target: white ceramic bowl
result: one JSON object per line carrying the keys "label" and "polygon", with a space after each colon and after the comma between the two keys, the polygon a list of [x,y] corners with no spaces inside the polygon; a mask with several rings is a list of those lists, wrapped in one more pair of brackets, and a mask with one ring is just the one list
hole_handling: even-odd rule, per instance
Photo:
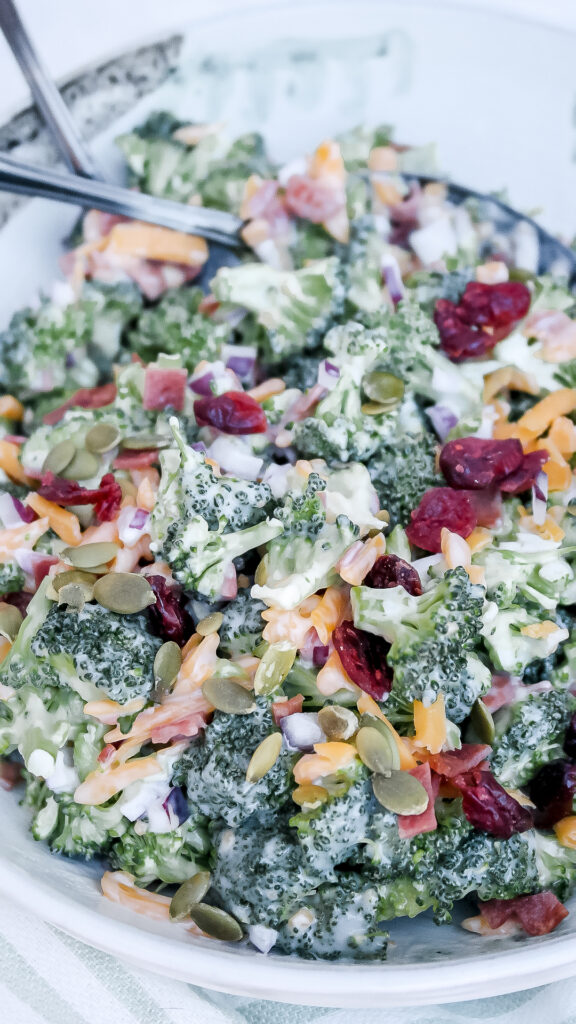
{"label": "white ceramic bowl", "polygon": [[[378,2],[308,3],[196,22],[181,40],[149,47],[136,59],[131,54],[79,77],[70,89],[77,118],[88,128],[108,122],[94,144],[102,160],[121,173],[111,140],[150,111],[166,105],[194,120],[228,120],[231,132],[257,128],[267,135],[272,151],[279,159],[295,155],[331,133],[362,121],[395,123],[399,140],[437,141],[441,164],[454,179],[483,190],[508,187],[511,202],[522,208],[544,207],[543,223],[569,236],[576,232],[573,102],[576,95],[575,36],[502,16],[440,5]],[[356,965],[307,962],[196,939],[177,928],[158,925],[114,907],[99,895],[99,869],[52,856],[28,835],[26,814],[13,794],[0,792],[0,891],[78,938],[151,970],[223,991],[308,1004],[347,1006],[388,1006],[458,1000],[528,988],[576,973],[576,911],[551,935],[536,939],[481,940],[454,925],[437,928],[428,918],[392,923],[390,957],[385,964]],[[0,232],[0,323],[54,279],[62,239],[74,220],[73,211],[36,200],[16,210]],[[33,115],[23,115],[0,133],[0,146],[10,137],[16,155],[39,159],[47,156],[44,137],[35,133]],[[183,72],[147,95],[138,95],[159,80],[173,53],[180,48]]]}

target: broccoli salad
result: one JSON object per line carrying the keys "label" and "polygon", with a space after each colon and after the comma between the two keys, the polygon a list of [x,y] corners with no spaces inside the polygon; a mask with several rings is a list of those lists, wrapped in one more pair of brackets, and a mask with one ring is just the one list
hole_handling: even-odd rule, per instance
{"label": "broccoli salad", "polygon": [[0,340],[0,780],[20,793],[34,836],[59,856],[101,860],[103,893],[110,901],[201,936],[307,958],[383,961],[396,918],[429,913],[438,924],[450,921],[456,904],[465,929],[487,937],[547,934],[562,922],[576,878],[576,300],[560,275],[537,275],[538,248],[528,226],[504,234],[476,201],[454,205],[439,182],[416,183],[430,150],[395,145],[390,128],[356,129],[283,166],[273,163],[257,133],[229,142],[220,126],[187,124],[160,112],[120,141],[131,185],[156,195],[231,211],[242,218],[246,249],[236,263],[202,275],[210,251],[202,239],[90,211],[61,262],[64,277],[32,307],[16,313]]}

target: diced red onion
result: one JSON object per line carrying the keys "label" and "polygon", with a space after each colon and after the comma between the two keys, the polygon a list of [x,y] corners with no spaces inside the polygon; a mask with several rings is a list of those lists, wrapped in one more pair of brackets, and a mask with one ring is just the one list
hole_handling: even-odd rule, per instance
{"label": "diced red onion", "polygon": [[440,441],[444,441],[449,433],[458,422],[458,417],[448,407],[440,405],[433,405],[425,409],[426,413],[432,423],[433,428]]}
{"label": "diced red onion", "polygon": [[120,511],[118,518],[118,535],[124,546],[129,548],[135,545],[149,529],[149,514],[145,509],[128,506]]}
{"label": "diced red onion", "polygon": [[222,350],[222,354],[226,367],[234,372],[242,381],[251,380],[257,356],[257,351],[255,346],[238,345],[234,346],[225,345]]}
{"label": "diced red onion", "polygon": [[188,385],[191,390],[204,397],[211,396],[213,393],[211,385],[214,379],[214,374],[212,371],[208,371],[199,376],[191,379]]}
{"label": "diced red onion", "polygon": [[11,443],[18,445],[25,443],[29,439],[23,435],[19,435],[5,434],[3,439]]}
{"label": "diced red onion", "polygon": [[313,652],[313,663],[315,667],[323,667],[328,659],[330,649],[328,645],[319,645],[314,647]]}
{"label": "diced red onion", "polygon": [[319,723],[317,714],[310,712],[297,712],[281,719],[280,727],[287,745],[289,749],[311,752],[315,743],[325,742],[326,737]]}
{"label": "diced red onion", "polygon": [[226,566],[221,595],[223,599],[230,600],[234,599],[237,595],[238,590],[236,569],[232,561]]}
{"label": "diced red onion", "polygon": [[208,456],[216,461],[224,473],[232,473],[241,479],[252,481],[256,480],[260,474],[263,466],[263,459],[254,455],[250,449],[242,443],[235,442],[232,438],[224,436],[218,436],[210,446],[207,451]]}
{"label": "diced red onion", "polygon": [[174,787],[162,805],[168,813],[172,812],[178,820],[179,824],[184,823],[190,816],[190,809],[183,791],[181,787]]}
{"label": "diced red onion", "polygon": [[5,528],[9,529],[20,526],[24,523],[32,521],[26,513],[33,513],[33,509],[26,509],[20,500],[5,492],[0,495],[0,518]]}
{"label": "diced red onion", "polygon": [[130,523],[130,527],[134,529],[140,529],[147,523],[149,516],[148,510],[141,508],[136,508],[131,522]]}
{"label": "diced red onion", "polygon": [[33,575],[35,566],[40,562],[45,561],[47,557],[45,552],[36,552],[24,547],[14,549],[14,558],[22,570],[29,575]]}
{"label": "diced red onion", "polygon": [[205,444],[202,442],[196,442],[190,445],[190,447],[194,450],[200,452],[205,453],[207,449]]}
{"label": "diced red onion", "polygon": [[391,300],[395,306],[401,301],[404,296],[405,292],[399,265],[395,257],[390,253],[386,253],[382,260],[382,271]]}
{"label": "diced red onion", "polygon": [[[548,475],[543,471],[539,471],[532,488],[532,494],[533,506],[535,501],[543,502],[545,509],[548,496]],[[538,522],[537,525],[542,525],[543,521],[542,519],[542,523]],[[535,521],[536,523],[535,512],[534,514]]]}
{"label": "diced red onion", "polygon": [[320,387],[331,391],[337,384],[340,373],[339,368],[327,360],[323,360],[318,367],[318,373],[317,382]]}

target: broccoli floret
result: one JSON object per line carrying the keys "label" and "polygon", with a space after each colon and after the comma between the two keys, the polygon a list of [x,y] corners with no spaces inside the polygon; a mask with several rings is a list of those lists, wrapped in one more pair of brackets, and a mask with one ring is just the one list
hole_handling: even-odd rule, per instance
{"label": "broccoli floret", "polygon": [[306,859],[325,881],[336,880],[335,866],[358,858],[358,850],[361,844],[366,843],[369,830],[369,824],[376,805],[366,770],[356,762],[351,771],[339,773],[335,792],[328,800],[312,810],[299,812],[290,818],[290,825],[296,829],[299,841],[304,851]]}
{"label": "broccoli floret", "polygon": [[502,785],[513,788],[526,784],[543,765],[561,756],[565,732],[576,707],[576,699],[568,692],[552,691],[531,695],[513,708],[511,721],[506,722],[505,730],[496,739],[493,750],[491,765],[494,774]]}
{"label": "broccoli floret", "polygon": [[209,173],[199,185],[199,192],[203,201],[203,205],[239,214],[247,179],[254,174],[267,179],[274,176],[274,170],[266,154],[264,140],[258,132],[244,134],[235,140],[221,159],[213,164]]}
{"label": "broccoli floret", "polygon": [[488,651],[495,666],[499,669],[519,676],[531,662],[548,658],[556,652],[560,643],[568,638],[569,634],[567,629],[551,620],[550,615],[533,606],[514,605],[500,609],[495,602],[489,602],[483,614],[482,634]]}
{"label": "broccoli floret", "polygon": [[46,665],[51,679],[55,672],[61,685],[69,685],[88,699],[102,690],[113,700],[124,703],[135,697],[148,695],[154,686],[153,661],[162,641],[148,632],[146,620],[143,615],[121,615],[110,611],[97,604],[86,604],[81,612],[65,610],[62,606],[54,605],[31,641],[30,650],[40,677]]}
{"label": "broccoli floret", "polygon": [[211,361],[218,358],[223,344],[228,340],[230,329],[227,324],[218,324],[197,311],[203,294],[199,288],[182,287],[167,292],[157,305],[144,311],[129,336],[129,346],[147,362],[154,362],[160,353],[179,355],[187,370],[191,373],[202,358]]}
{"label": "broccoli floret", "polygon": [[267,607],[261,602],[253,599],[248,591],[241,591],[235,600],[231,601],[222,611],[223,619],[220,631],[220,649],[226,657],[232,658],[242,655],[252,653],[261,640],[264,626],[261,613]]}
{"label": "broccoli floret", "polygon": [[251,757],[259,743],[275,729],[267,701],[258,697],[256,711],[246,715],[230,715],[218,712],[202,737],[193,741],[175,767],[173,781],[174,785],[186,785],[189,799],[199,812],[212,819],[222,819],[230,826],[236,826],[255,812],[267,818],[286,801],[291,785],[291,771],[294,760],[293,754],[283,749],[271,770],[261,779],[253,784],[246,781],[246,771]]}
{"label": "broccoli floret", "polygon": [[0,594],[2,596],[20,591],[24,588],[25,576],[23,571],[16,562],[9,561],[0,564]]}
{"label": "broccoli floret", "polygon": [[358,537],[359,529],[344,515],[338,515],[334,523],[327,522],[326,510],[318,494],[326,486],[317,474],[310,474],[304,494],[288,493],[283,505],[276,509],[274,515],[283,528],[282,534],[271,541],[264,559],[266,582],[252,586],[252,596],[270,605],[287,609],[295,608],[304,600],[336,579],[335,566],[346,549]]}
{"label": "broccoli floret", "polygon": [[458,303],[468,283],[475,279],[475,267],[466,267],[445,272],[425,270],[417,271],[408,277],[406,284],[410,291],[411,296],[428,315],[432,317],[437,299],[446,299],[454,303]]}
{"label": "broccoli floret", "polygon": [[155,881],[171,884],[181,884],[201,869],[203,856],[207,850],[207,837],[200,820],[188,818],[184,823],[171,831],[159,833],[148,831],[143,834],[137,834],[132,823],[127,827],[118,841],[114,843],[109,853],[111,867],[129,872],[134,876],[139,885],[148,885]]}
{"label": "broccoli floret", "polygon": [[41,665],[31,650],[31,644],[36,633],[44,622],[52,606],[52,602],[45,596],[48,585],[47,578],[41,584],[36,593],[28,605],[25,617],[20,627],[15,641],[0,666],[0,683],[12,687],[18,688],[25,685],[36,685],[41,691],[44,686],[52,685],[56,686],[60,685],[58,674],[49,664]]}
{"label": "broccoli floret", "polygon": [[407,525],[410,521],[410,514],[418,505],[425,492],[441,483],[441,479],[436,469],[437,440],[433,434],[424,431],[418,434],[405,434],[395,438],[383,440],[377,451],[367,463],[367,467],[377,492],[381,505],[389,512],[391,525]]}
{"label": "broccoli floret", "polygon": [[498,603],[501,608],[519,603],[530,602],[546,610],[554,610],[559,603],[573,604],[574,572],[564,555],[571,554],[570,547],[562,548],[552,542],[547,546],[542,545],[541,538],[526,532],[517,532],[515,540],[504,539],[478,553],[474,559],[475,563],[484,566],[487,596]]}
{"label": "broccoli floret", "polygon": [[544,890],[552,889],[560,900],[565,900],[572,892],[576,879],[576,851],[560,844],[555,835],[536,831],[524,834],[532,838],[540,888]]}
{"label": "broccoli floret", "polygon": [[18,751],[31,774],[45,778],[50,776],[55,769],[58,752],[69,742],[73,742],[87,722],[83,712],[83,702],[76,693],[70,690],[45,685],[37,688],[29,684],[21,686],[14,694],[0,701],[0,757]]}
{"label": "broccoli floret", "polygon": [[490,687],[490,671],[473,653],[478,647],[484,596],[483,587],[471,583],[464,569],[449,570],[441,579],[432,581],[425,593],[418,597],[411,596],[401,586],[386,590],[358,587],[352,588],[352,603],[355,626],[384,637],[392,645],[386,660],[394,672],[394,682],[386,706],[386,711],[393,719],[412,718],[412,702],[417,699],[429,705],[443,692],[448,716],[453,722],[460,722],[468,715],[473,704]]}
{"label": "broccoli floret", "polygon": [[[122,835],[128,823],[122,814],[117,802],[99,806],[78,805],[69,794],[54,794],[44,785],[43,790],[44,800],[35,813],[31,826],[32,834],[36,840],[46,841],[53,852],[72,857],[78,857],[87,860],[106,855],[111,849],[116,839]],[[38,797],[35,793],[34,800],[38,805]]]}
{"label": "broccoli floret", "polygon": [[343,302],[344,290],[338,278],[338,260],[332,257],[317,261],[296,271],[282,271],[261,263],[246,263],[232,268],[224,267],[219,270],[211,285],[215,297],[229,308],[242,307],[255,314],[259,323],[266,328],[267,350],[264,354],[265,362],[272,363],[297,353],[317,346]]}

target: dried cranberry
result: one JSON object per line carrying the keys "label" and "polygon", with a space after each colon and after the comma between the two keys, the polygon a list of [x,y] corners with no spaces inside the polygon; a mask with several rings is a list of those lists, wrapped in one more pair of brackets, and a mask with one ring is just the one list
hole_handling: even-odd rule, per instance
{"label": "dried cranberry", "polygon": [[535,816],[538,827],[550,827],[564,817],[573,813],[573,801],[576,791],[576,766],[565,759],[557,759],[543,766],[531,781],[529,788],[530,798],[538,810]]}
{"label": "dried cranberry", "polygon": [[523,460],[518,469],[510,473],[499,485],[502,491],[511,494],[519,494],[529,489],[534,483],[543,466],[549,457],[549,453],[544,450],[537,450],[524,455]]}
{"label": "dried cranberry", "polygon": [[192,631],[192,621],[185,609],[182,600],[182,593],[180,587],[175,584],[168,584],[165,578],[161,575],[147,575],[147,579],[156,597],[156,603],[148,608],[151,626],[155,632],[165,640],[172,640],[181,645],[185,639]]}
{"label": "dried cranberry", "polygon": [[519,469],[523,460],[523,450],[520,441],[516,439],[504,439],[500,440],[484,439],[471,436],[450,441],[442,448],[439,461],[440,468],[447,481],[452,487],[462,489],[483,490],[502,480]]}
{"label": "dried cranberry", "polygon": [[266,416],[260,405],[247,393],[239,391],[231,391],[220,395],[201,398],[194,402],[194,413],[199,426],[211,426],[229,435],[239,435],[265,432],[267,428]]}
{"label": "dried cranberry", "polygon": [[566,731],[563,747],[564,751],[570,759],[576,760],[576,712],[572,717]]}
{"label": "dried cranberry", "polygon": [[469,497],[464,492],[445,487],[431,489],[425,493],[417,509],[411,512],[411,521],[405,530],[411,544],[424,550],[434,553],[441,552],[441,532],[443,527],[465,538],[470,535],[477,524],[477,517]]}
{"label": "dried cranberry", "polygon": [[458,306],[449,300],[441,299],[437,301],[434,313],[434,321],[438,329],[440,337],[440,348],[452,361],[459,362],[464,360],[483,356],[494,347],[498,339],[492,334],[482,329],[475,328],[464,319]]}
{"label": "dried cranberry", "polygon": [[506,792],[490,772],[476,769],[455,777],[453,781],[462,793],[462,808],[467,819],[475,828],[497,837],[506,839],[519,832],[527,831],[533,827],[532,813]]}
{"label": "dried cranberry", "polygon": [[91,409],[100,408],[110,404],[114,401],[117,392],[116,385],[111,382],[94,388],[82,388],[76,392],[60,406],[46,414],[43,418],[44,425],[54,425],[60,421],[68,409],[76,407]]}
{"label": "dried cranberry", "polygon": [[7,603],[19,609],[23,616],[26,616],[28,607],[33,595],[22,591],[2,595],[1,600],[5,603]]}
{"label": "dried cranberry", "polygon": [[22,781],[22,766],[16,762],[0,760],[0,788],[7,790],[11,790]]}
{"label": "dried cranberry", "polygon": [[391,646],[382,638],[357,628],[352,621],[345,621],[333,631],[333,642],[345,671],[354,683],[376,700],[380,700],[392,689],[392,674],[385,659]]}
{"label": "dried cranberry", "polygon": [[406,561],[395,555],[383,555],[377,559],[373,566],[363,581],[363,585],[377,589],[392,588],[401,585],[410,595],[417,596],[422,595],[422,587],[420,577],[416,569]]}
{"label": "dried cranberry", "polygon": [[304,175],[292,175],[287,184],[285,198],[285,205],[289,212],[296,216],[317,224],[322,223],[336,214],[344,205],[343,195],[336,190],[317,180]]}
{"label": "dried cranberry", "polygon": [[568,915],[568,910],[550,890],[539,893],[507,899],[495,899],[484,902],[479,902],[479,909],[482,916],[487,922],[490,928],[495,929],[511,919],[517,921],[526,933],[532,936],[548,934]]}
{"label": "dried cranberry", "polygon": [[495,329],[497,333],[500,328],[510,328],[527,315],[531,300],[531,293],[526,285],[517,281],[511,281],[489,284],[473,281],[468,283],[460,300],[459,306],[468,322],[480,327],[485,326]]}
{"label": "dried cranberry", "polygon": [[38,491],[39,495],[60,505],[83,505],[92,504],[97,519],[101,522],[110,521],[114,519],[120,507],[122,499],[122,490],[112,473],[108,473],[103,476],[98,488],[92,489],[85,488],[75,481],[57,477],[49,472],[42,476],[41,486]]}

